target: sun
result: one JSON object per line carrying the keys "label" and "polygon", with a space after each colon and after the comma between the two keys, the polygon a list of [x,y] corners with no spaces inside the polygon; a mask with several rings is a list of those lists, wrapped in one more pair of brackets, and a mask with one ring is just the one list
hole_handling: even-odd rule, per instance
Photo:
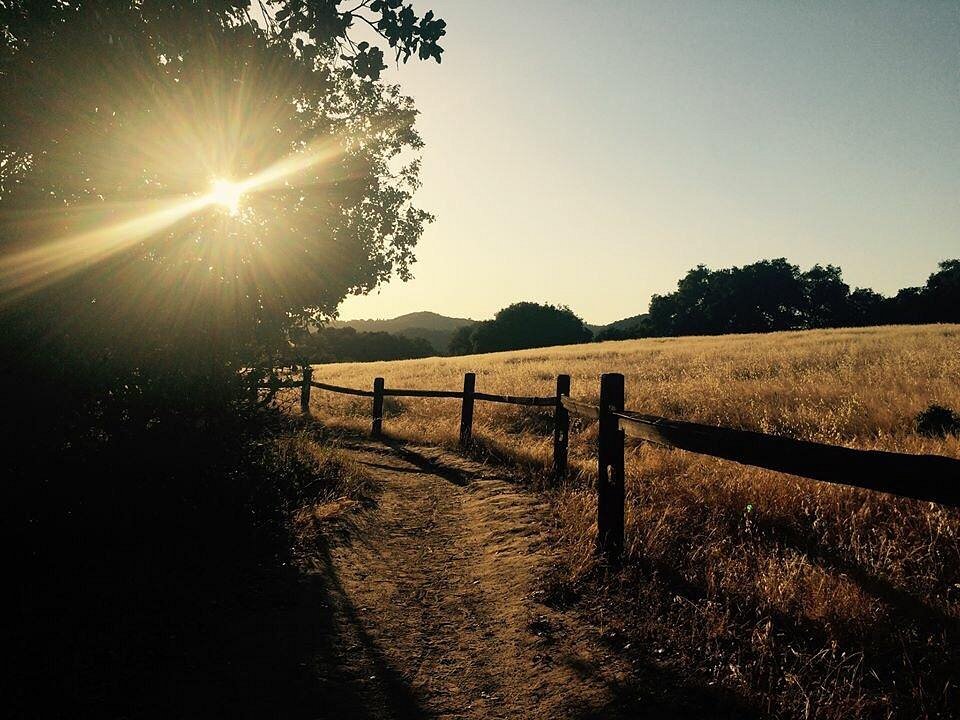
{"label": "sun", "polygon": [[212,182],[211,189],[208,196],[210,203],[218,205],[225,209],[232,215],[237,215],[240,210],[240,202],[245,190],[243,184],[224,179],[217,179]]}

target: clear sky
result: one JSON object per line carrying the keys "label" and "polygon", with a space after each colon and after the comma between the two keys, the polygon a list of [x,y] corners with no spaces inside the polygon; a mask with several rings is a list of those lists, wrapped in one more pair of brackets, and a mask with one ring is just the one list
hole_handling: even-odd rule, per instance
{"label": "clear sky", "polygon": [[411,62],[388,75],[416,100],[425,147],[419,204],[437,215],[418,246],[413,281],[394,281],[371,296],[349,299],[341,306],[341,318],[388,317],[419,310],[483,319],[513,301],[528,300],[567,304],[588,322],[603,323],[645,311],[652,293],[670,291],[684,271],[700,263],[720,267],[783,256],[804,268],[817,262],[841,265],[847,282],[886,293],[923,282],[939,260],[960,256],[960,2],[795,2],[515,0],[416,0],[418,9],[433,9],[449,23],[442,65]]}

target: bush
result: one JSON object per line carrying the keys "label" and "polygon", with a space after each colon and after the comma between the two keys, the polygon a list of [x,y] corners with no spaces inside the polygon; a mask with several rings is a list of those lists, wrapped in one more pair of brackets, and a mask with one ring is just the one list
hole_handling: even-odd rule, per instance
{"label": "bush", "polygon": [[943,438],[949,434],[960,436],[960,414],[954,412],[949,408],[935,404],[933,404],[918,414],[915,421],[916,430],[918,434],[928,437]]}

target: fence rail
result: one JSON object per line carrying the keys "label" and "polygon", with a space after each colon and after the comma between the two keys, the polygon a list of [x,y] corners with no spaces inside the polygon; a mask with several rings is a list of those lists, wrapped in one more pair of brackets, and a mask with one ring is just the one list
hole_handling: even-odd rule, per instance
{"label": "fence rail", "polygon": [[427,390],[409,389],[385,389],[383,394],[386,396],[397,397],[419,397],[442,398],[463,398],[463,392],[459,391]]}
{"label": "fence rail", "polygon": [[337,386],[319,382],[311,381],[310,385],[316,388],[336,393],[367,397],[373,397],[375,392],[345,387]]}
{"label": "fence rail", "polygon": [[485,393],[475,393],[474,398],[478,400],[526,406],[547,407],[552,407],[556,405],[556,399],[552,397],[533,397],[502,395],[489,394]]}
{"label": "fence rail", "polygon": [[557,482],[566,477],[570,414],[598,421],[598,549],[614,561],[624,548],[624,440],[626,436],[660,445],[824,482],[839,484],[953,506],[960,506],[960,460],[943,456],[907,454],[872,450],[861,450],[748,431],[680,421],[625,410],[624,376],[613,372],[601,376],[599,406],[570,397],[570,376],[558,375],[556,394],[550,397],[514,396],[475,392],[476,374],[466,372],[462,391],[386,388],[384,378],[375,378],[372,391],[312,381],[312,367],[304,366],[302,380],[274,382],[262,386],[269,389],[301,387],[301,411],[309,413],[311,388],[337,393],[372,398],[372,436],[382,436],[383,397],[453,398],[461,400],[460,446],[471,445],[474,401],[554,408],[554,438],[553,476]]}
{"label": "fence rail", "polygon": [[620,429],[628,436],[671,447],[820,481],[901,495],[915,499],[960,505],[960,461],[943,456],[904,454],[884,451],[855,449],[752,432],[669,420],[661,417],[631,414],[617,414]]}
{"label": "fence rail", "polygon": [[564,396],[562,399],[562,404],[568,411],[580,416],[595,420],[599,419],[600,414],[598,406],[593,405]]}

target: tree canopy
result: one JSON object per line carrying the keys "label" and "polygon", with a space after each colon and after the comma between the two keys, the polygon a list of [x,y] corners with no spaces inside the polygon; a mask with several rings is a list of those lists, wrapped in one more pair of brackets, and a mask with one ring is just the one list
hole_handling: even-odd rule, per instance
{"label": "tree canopy", "polygon": [[960,321],[960,260],[942,261],[923,287],[902,289],[895,297],[886,298],[870,289],[858,288],[852,291],[844,281],[839,266],[817,264],[804,273],[784,258],[760,261],[746,266],[712,270],[702,265],[692,269],[678,281],[676,292],[652,297],[649,313],[632,328],[601,334],[597,339],[622,339],[626,337],[666,336],[751,332],[907,323]]}
{"label": "tree canopy", "polygon": [[[245,1],[82,0],[4,3],[0,9],[0,308],[4,321],[31,327],[35,338],[117,354],[166,355],[181,347],[191,356],[208,351],[248,364],[258,348],[276,346],[290,329],[333,314],[345,295],[367,292],[392,275],[408,278],[415,246],[430,215],[412,204],[420,177],[414,105],[394,86],[379,82],[385,43],[396,60],[441,58],[444,23],[429,12],[421,16],[398,0],[335,1],[269,0],[251,5]],[[226,185],[228,201],[215,189]]]}
{"label": "tree canopy", "polygon": [[582,320],[567,307],[529,302],[519,302],[500,310],[493,319],[459,329],[451,340],[448,350],[453,355],[502,351],[588,342],[593,336]]}

